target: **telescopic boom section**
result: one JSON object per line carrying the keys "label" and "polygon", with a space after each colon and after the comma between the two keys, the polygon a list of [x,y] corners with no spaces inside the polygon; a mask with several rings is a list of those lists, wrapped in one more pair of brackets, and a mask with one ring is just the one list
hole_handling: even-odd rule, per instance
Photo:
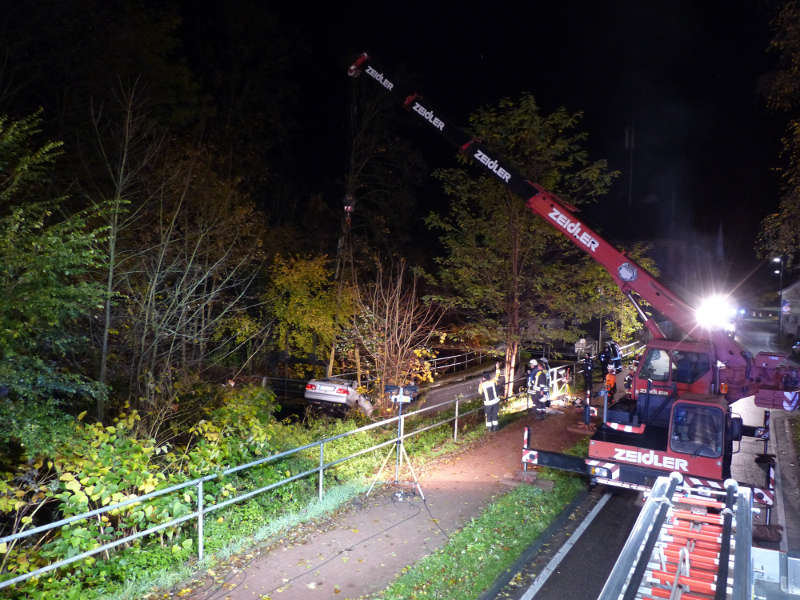
{"label": "telescopic boom section", "polygon": [[[714,344],[716,358],[727,367],[720,371],[720,382],[725,383],[729,391],[725,395],[729,403],[749,394],[755,394],[757,405],[778,408],[787,396],[797,406],[799,393],[791,386],[783,385],[782,365],[778,365],[780,355],[760,353],[754,363],[752,356],[735,341],[723,332],[706,330],[697,326],[695,310],[624,254],[575,217],[572,209],[555,195],[523,177],[508,163],[458,127],[452,126],[441,112],[419,94],[401,90],[391,78],[375,65],[367,54],[363,53],[348,69],[348,75],[355,78],[364,72],[386,91],[399,99],[404,107],[441,135],[460,151],[468,155],[491,176],[497,178],[513,192],[525,200],[530,209],[556,228],[603,267],[634,305],[655,339],[667,338],[653,319],[648,318],[637,302],[637,297],[647,302],[687,336]],[[789,397],[784,393],[791,389]]]}
{"label": "telescopic boom section", "polygon": [[[505,161],[462,130],[449,124],[444,115],[417,93],[403,93],[394,82],[380,69],[375,66],[365,52],[349,67],[348,74],[353,78],[365,72],[388,92],[402,99],[403,106],[443,136],[460,151],[470,156],[476,163],[526,201],[529,208],[559,230],[580,249],[585,252],[606,269],[622,291],[636,304],[635,294],[646,301],[683,331],[692,334],[695,327],[693,309],[677,297],[633,261],[606,241],[588,226],[575,217],[573,210],[562,200],[539,185],[527,180]],[[639,311],[655,338],[665,338],[664,334],[654,321]]]}

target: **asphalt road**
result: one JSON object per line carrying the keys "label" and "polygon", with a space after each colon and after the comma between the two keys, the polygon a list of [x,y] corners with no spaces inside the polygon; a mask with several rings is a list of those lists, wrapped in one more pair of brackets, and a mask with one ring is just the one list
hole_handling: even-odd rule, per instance
{"label": "asphalt road", "polygon": [[596,488],[569,516],[564,523],[542,547],[533,560],[516,573],[506,585],[493,596],[495,600],[518,600],[531,597],[531,586],[578,527],[605,493],[611,494],[609,500],[561,560],[544,583],[533,596],[536,600],[562,600],[570,598],[597,598],[613,566],[642,507],[641,493],[622,489]]}

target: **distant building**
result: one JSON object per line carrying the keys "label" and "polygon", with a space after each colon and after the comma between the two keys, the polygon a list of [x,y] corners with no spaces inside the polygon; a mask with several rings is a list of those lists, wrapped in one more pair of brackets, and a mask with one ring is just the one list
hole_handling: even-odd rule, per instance
{"label": "distant building", "polygon": [[798,281],[781,290],[782,304],[783,313],[782,316],[782,329],[785,334],[800,338],[800,279]]}

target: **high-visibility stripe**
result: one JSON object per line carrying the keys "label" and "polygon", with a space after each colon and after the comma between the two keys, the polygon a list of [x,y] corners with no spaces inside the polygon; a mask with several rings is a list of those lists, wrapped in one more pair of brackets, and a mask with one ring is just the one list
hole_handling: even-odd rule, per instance
{"label": "high-visibility stripe", "polygon": [[713,480],[699,478],[693,477],[685,477],[685,483],[692,487],[706,487],[711,488],[717,490],[722,490],[724,486],[720,482]]}
{"label": "high-visibility stripe", "polygon": [[753,496],[754,500],[760,504],[767,506],[774,506],[774,490],[769,489],[757,488],[753,488]]}
{"label": "high-visibility stripe", "polygon": [[609,471],[610,475],[610,479],[615,480],[619,479],[620,473],[620,465],[613,463],[587,459],[586,464],[590,466],[595,467],[603,468]]}
{"label": "high-visibility stripe", "polygon": [[627,425],[619,423],[610,422],[606,421],[605,425],[614,430],[620,431],[628,433],[642,434],[645,430],[645,423],[638,426]]}

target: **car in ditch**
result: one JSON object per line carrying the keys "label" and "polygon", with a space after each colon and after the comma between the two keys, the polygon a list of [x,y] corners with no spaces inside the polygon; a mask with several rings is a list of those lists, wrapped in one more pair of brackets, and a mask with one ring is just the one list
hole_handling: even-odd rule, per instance
{"label": "car in ditch", "polygon": [[328,409],[346,410],[352,408],[358,408],[368,415],[372,413],[372,406],[367,397],[359,393],[355,382],[339,377],[312,379],[305,384],[304,398],[313,405]]}

